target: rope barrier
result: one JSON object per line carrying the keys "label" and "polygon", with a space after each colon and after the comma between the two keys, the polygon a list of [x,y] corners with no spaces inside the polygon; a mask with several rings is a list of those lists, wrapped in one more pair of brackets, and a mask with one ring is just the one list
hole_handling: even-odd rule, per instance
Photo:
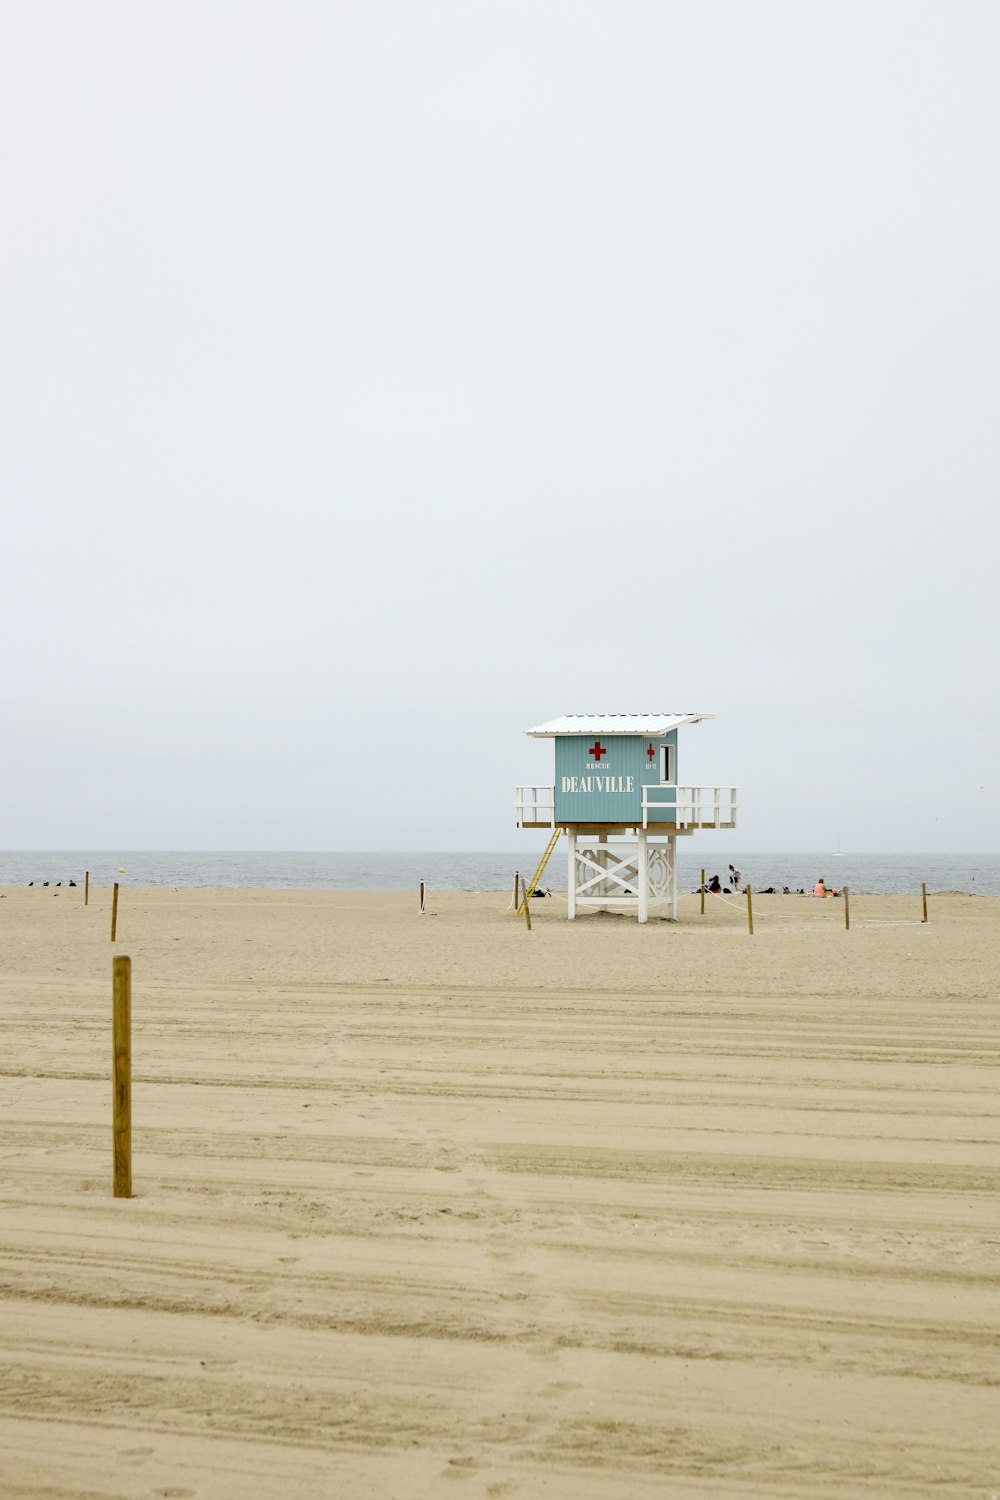
{"label": "rope barrier", "polygon": [[733,901],[727,901],[725,897],[716,892],[709,891],[706,893],[712,895],[717,899],[723,903],[732,907],[737,910],[744,911],[745,909],[738,906]]}
{"label": "rope barrier", "polygon": [[[753,916],[756,923],[762,918],[768,922],[781,920],[782,913],[777,912],[770,912],[762,913],[756,908]],[[716,892],[707,891],[707,893],[723,903],[745,914],[745,908],[740,906]],[[813,927],[814,923],[813,918],[806,922],[785,923],[782,929]],[[908,923],[903,925],[914,925]]]}
{"label": "rope barrier", "polygon": [[918,920],[893,920],[873,919],[856,925],[864,927],[893,927],[902,926],[923,925],[922,921]]}
{"label": "rope barrier", "polygon": [[[762,918],[769,922],[775,921],[781,925],[774,930],[786,931],[795,929],[812,928],[815,924],[815,919],[794,922],[782,921],[783,912],[761,912],[755,908],[754,917],[756,923]],[[870,919],[872,920],[851,923],[853,927],[863,928],[913,926],[923,925],[919,920]],[[706,888],[706,893],[745,916],[745,908],[721,895]],[[569,899],[565,894],[550,889],[545,892],[548,899],[557,899],[567,904]],[[513,896],[504,911],[508,913],[513,907]]]}

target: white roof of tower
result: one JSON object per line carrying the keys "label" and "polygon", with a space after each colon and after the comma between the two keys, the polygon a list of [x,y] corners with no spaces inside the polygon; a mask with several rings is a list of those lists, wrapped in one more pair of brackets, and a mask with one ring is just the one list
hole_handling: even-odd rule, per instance
{"label": "white roof of tower", "polygon": [[623,735],[662,736],[681,725],[714,718],[713,714],[689,712],[672,713],[596,714],[565,715],[524,731],[531,737],[555,737],[565,735]]}

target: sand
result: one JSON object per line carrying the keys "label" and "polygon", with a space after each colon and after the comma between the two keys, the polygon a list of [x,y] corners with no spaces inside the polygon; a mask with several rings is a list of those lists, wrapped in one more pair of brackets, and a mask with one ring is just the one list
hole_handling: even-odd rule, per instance
{"label": "sand", "polygon": [[[683,897],[678,925],[595,915],[569,925],[559,901],[534,902],[532,933],[504,911],[504,896],[435,896],[422,918],[411,895],[123,889],[117,945],[109,944],[109,891],[6,889],[0,902],[0,1006],[3,1130],[0,1142],[0,1494],[5,1497],[388,1497],[931,1496],[988,1500],[1000,1490],[1000,1256],[997,972],[1000,898],[936,897],[922,926],[918,898],[855,898],[848,934],[840,901],[759,897],[753,940],[737,907]],[[110,976],[113,951],[133,958],[135,1197],[110,1196]]]}

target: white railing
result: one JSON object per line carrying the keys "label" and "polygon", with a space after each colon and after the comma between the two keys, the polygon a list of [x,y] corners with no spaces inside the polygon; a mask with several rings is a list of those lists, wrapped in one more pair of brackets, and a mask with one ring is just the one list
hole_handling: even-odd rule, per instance
{"label": "white railing", "polygon": [[644,784],[642,788],[642,824],[647,829],[652,811],[670,810],[674,815],[671,821],[678,826],[696,826],[735,827],[738,804],[736,787],[706,787],[684,786],[665,783],[661,784]]}
{"label": "white railing", "polygon": [[518,826],[531,826],[554,827],[554,784],[547,785],[525,785],[516,787],[515,811]]}
{"label": "white railing", "polygon": [[[735,827],[738,808],[738,789],[734,787],[700,787],[664,783],[642,785],[642,828],[648,828],[651,822],[669,821],[679,827],[705,826]],[[555,827],[554,784],[542,785],[520,785],[516,787],[515,811],[517,826]],[[651,818],[651,813],[664,811],[673,815],[668,820]],[[621,820],[628,824],[631,820],[627,817]]]}

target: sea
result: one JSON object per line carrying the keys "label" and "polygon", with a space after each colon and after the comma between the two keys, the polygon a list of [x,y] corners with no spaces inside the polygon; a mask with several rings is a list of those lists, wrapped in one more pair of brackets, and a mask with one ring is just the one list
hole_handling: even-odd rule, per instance
{"label": "sea", "polygon": [[[515,870],[530,875],[545,845],[528,840],[516,851],[349,852],[68,850],[0,851],[0,885],[83,882],[85,870],[97,886],[118,882],[136,886],[324,889],[329,890],[415,890],[423,880],[429,891],[499,892],[511,889]],[[736,853],[705,846],[678,850],[678,889],[695,891],[703,865],[709,879],[717,873],[725,887],[730,862],[756,890],[809,889],[823,876],[829,889],[847,885],[858,893],[887,894],[919,891],[925,881],[929,892],[960,892],[982,895],[1000,895],[1000,853],[862,853],[819,851]],[[541,882],[557,892],[566,890],[566,848],[559,846]]]}

